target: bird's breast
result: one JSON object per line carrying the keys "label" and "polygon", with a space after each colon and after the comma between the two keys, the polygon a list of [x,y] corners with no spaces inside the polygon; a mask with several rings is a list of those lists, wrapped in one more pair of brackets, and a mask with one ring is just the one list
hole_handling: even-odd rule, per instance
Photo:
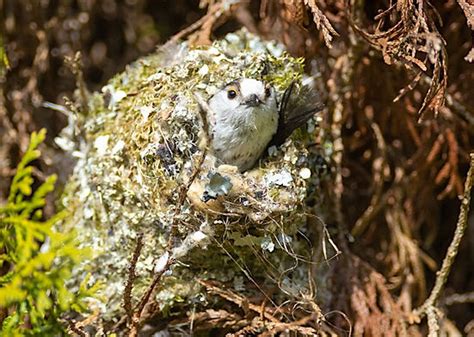
{"label": "bird's breast", "polygon": [[263,109],[260,111],[251,111],[247,114],[231,112],[225,115],[217,116],[213,127],[212,138],[212,146],[214,154],[222,163],[238,166],[241,172],[251,168],[260,157],[272,138],[276,131],[278,126],[278,114],[276,109]]}

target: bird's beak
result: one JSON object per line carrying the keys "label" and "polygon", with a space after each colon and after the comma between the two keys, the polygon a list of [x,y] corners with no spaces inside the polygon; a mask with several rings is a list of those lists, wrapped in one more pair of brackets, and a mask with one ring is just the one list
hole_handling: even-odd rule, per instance
{"label": "bird's beak", "polygon": [[261,104],[262,102],[258,97],[256,94],[253,94],[245,100],[245,105],[253,107],[255,107]]}

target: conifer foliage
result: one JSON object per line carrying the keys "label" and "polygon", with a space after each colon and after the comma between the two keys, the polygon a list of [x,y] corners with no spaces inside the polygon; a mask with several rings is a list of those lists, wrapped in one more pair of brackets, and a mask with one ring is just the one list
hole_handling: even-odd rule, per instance
{"label": "conifer foliage", "polygon": [[16,173],[12,181],[7,204],[0,206],[0,305],[1,335],[15,336],[32,335],[53,335],[64,331],[64,321],[68,313],[85,311],[85,299],[92,296],[98,291],[99,284],[87,288],[87,276],[77,291],[71,291],[67,286],[67,281],[74,266],[85,258],[90,253],[87,249],[78,248],[74,233],[59,233],[54,226],[66,215],[66,211],[62,211],[45,220],[42,210],[46,202],[46,195],[54,190],[56,175],[49,176],[37,189],[32,188],[35,181],[32,175],[33,169],[31,162],[39,158],[41,152],[36,148],[45,138],[45,130],[32,134],[28,148],[17,168]]}

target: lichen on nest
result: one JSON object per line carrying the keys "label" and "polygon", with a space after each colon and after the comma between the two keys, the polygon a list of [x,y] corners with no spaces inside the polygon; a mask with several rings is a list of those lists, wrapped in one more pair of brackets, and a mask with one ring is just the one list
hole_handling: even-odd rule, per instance
{"label": "lichen on nest", "polygon": [[[274,86],[279,99],[292,81],[301,84],[303,73],[303,60],[289,57],[280,45],[262,40],[243,30],[231,34],[207,47],[189,48],[186,43],[163,46],[154,54],[136,61],[115,77],[99,92],[92,95],[89,102],[89,112],[81,126],[83,137],[80,150],[74,153],[78,160],[74,173],[67,185],[63,200],[64,207],[71,211],[71,215],[63,225],[65,229],[73,227],[80,233],[82,244],[94,248],[96,256],[85,264],[76,276],[79,280],[86,271],[91,271],[94,279],[106,280],[105,296],[108,302],[101,304],[106,319],[112,319],[121,309],[120,305],[127,274],[127,268],[137,233],[143,233],[145,237],[141,257],[137,266],[138,282],[134,289],[135,295],[143,291],[157,261],[164,252],[171,224],[177,218],[179,243],[173,252],[184,263],[173,268],[172,273],[157,295],[161,307],[172,308],[175,302],[204,301],[198,285],[190,281],[195,275],[226,281],[236,280],[244,274],[230,256],[235,253],[246,261],[246,268],[261,276],[266,275],[260,260],[251,258],[255,245],[267,255],[268,260],[276,263],[276,274],[285,272],[307,248],[305,241],[296,235],[306,227],[305,204],[308,188],[321,178],[308,167],[313,155],[306,146],[319,137],[312,120],[307,125],[312,130],[299,130],[279,148],[273,147],[254,169],[244,173],[225,165],[216,168],[211,154],[207,155],[181,209],[176,210],[180,186],[187,184],[202,153],[202,123],[195,94],[208,98],[227,82],[243,77],[261,79]],[[307,276],[303,271],[294,271],[292,276],[304,280]],[[299,284],[288,276],[283,284]],[[64,138],[59,144],[69,143]],[[205,193],[212,195],[206,200]]]}

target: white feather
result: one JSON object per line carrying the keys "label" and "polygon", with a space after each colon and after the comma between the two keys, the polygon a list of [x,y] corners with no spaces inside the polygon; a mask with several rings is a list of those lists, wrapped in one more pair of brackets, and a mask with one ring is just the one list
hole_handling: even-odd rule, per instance
{"label": "white feather", "polygon": [[[213,153],[223,163],[237,166],[242,171],[250,169],[263,153],[278,128],[278,109],[274,90],[270,88],[270,96],[266,97],[266,87],[263,82],[252,79],[245,78],[238,81],[238,90],[236,97],[232,98],[228,97],[228,87],[219,91],[209,100],[210,116],[209,116]],[[255,94],[262,103],[254,107],[246,102]]]}

